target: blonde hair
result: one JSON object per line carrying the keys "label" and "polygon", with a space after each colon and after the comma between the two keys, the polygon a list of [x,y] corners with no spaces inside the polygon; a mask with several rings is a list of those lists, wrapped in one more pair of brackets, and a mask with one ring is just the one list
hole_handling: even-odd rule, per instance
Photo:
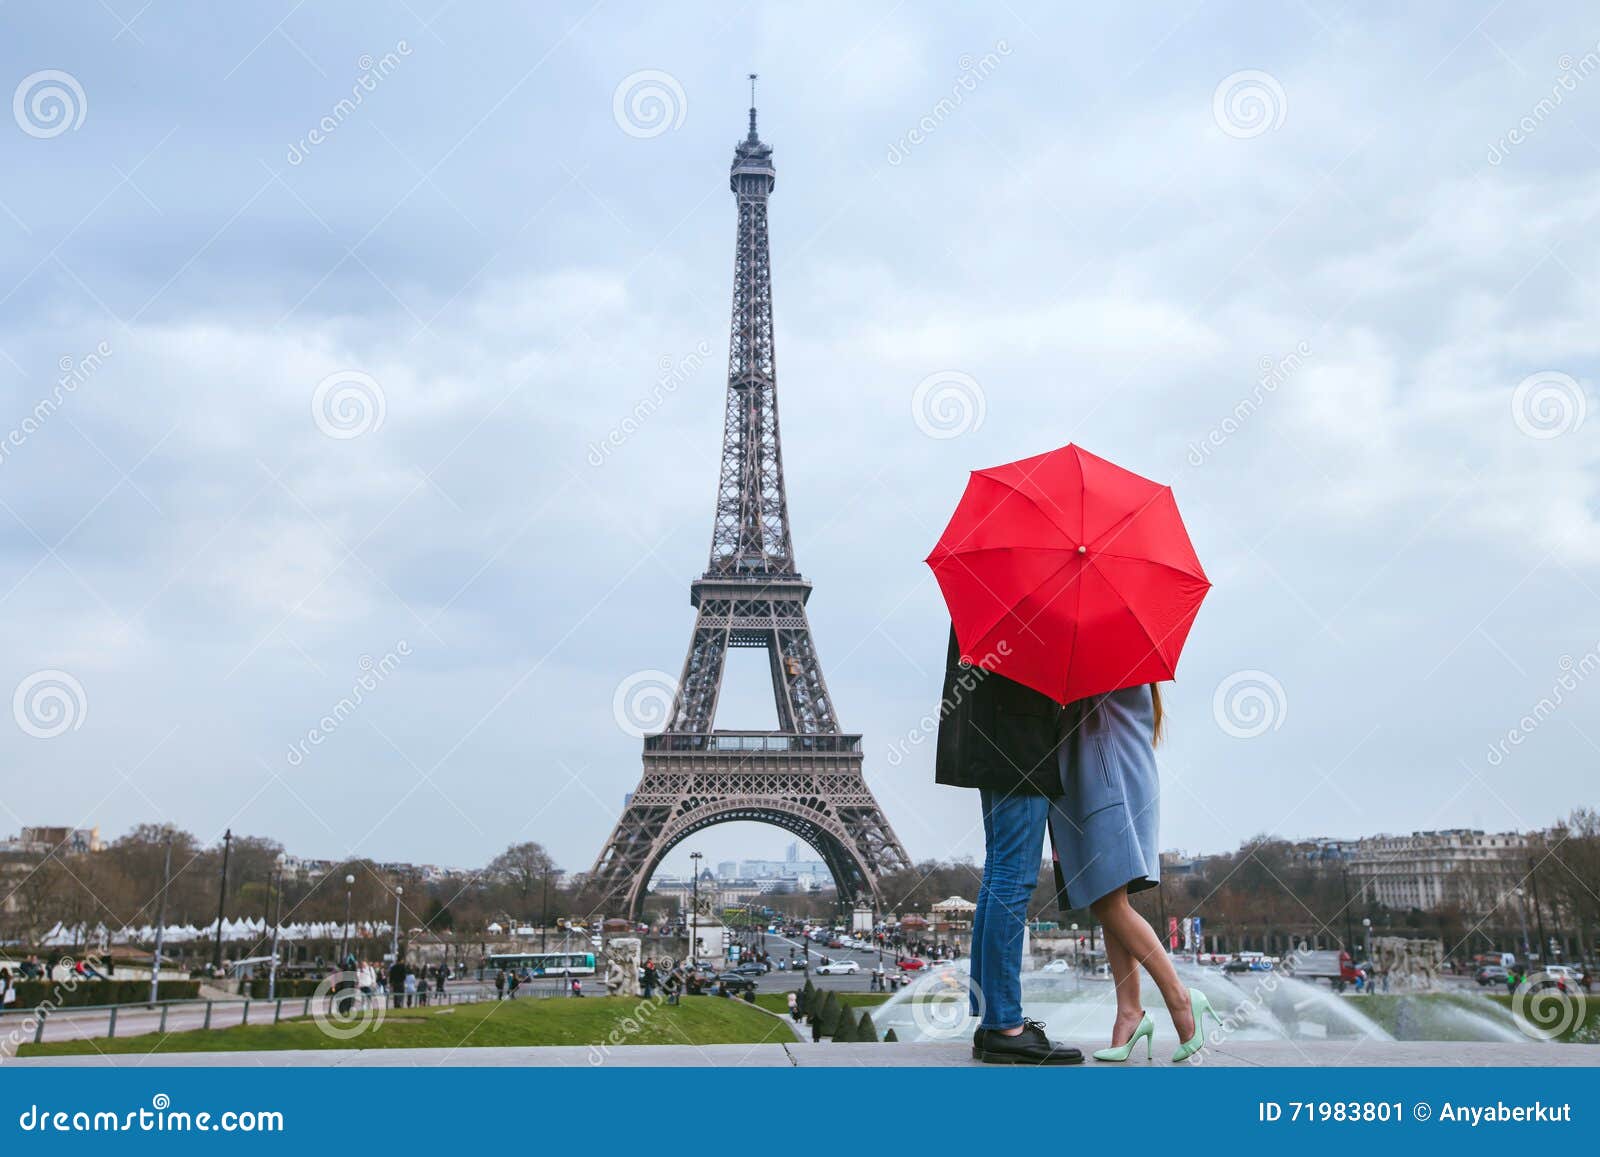
{"label": "blonde hair", "polygon": [[1159,683],[1153,682],[1149,684],[1153,710],[1152,746],[1159,746],[1162,741],[1164,732],[1164,712]]}

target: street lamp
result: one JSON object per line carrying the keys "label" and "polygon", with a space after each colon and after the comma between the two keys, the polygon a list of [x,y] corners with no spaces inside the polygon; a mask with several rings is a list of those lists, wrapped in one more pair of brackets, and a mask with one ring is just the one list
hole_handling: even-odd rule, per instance
{"label": "street lamp", "polygon": [[153,1005],[158,999],[158,989],[160,973],[163,961],[164,931],[167,915],[168,889],[170,884],[172,851],[174,839],[174,830],[168,825],[165,834],[165,852],[163,874],[153,956],[150,992],[150,1000]]}
{"label": "street lamp", "polygon": [[548,922],[548,907],[549,887],[552,865],[547,862],[543,874],[543,883],[540,914],[540,953],[546,952],[546,930]]}
{"label": "street lamp", "polygon": [[695,966],[698,956],[698,934],[697,936],[699,862],[702,858],[702,853],[694,852],[690,854],[692,870],[691,930],[689,950],[692,970]]}
{"label": "street lamp", "polygon": [[219,900],[213,966],[213,974],[220,973],[222,965],[223,922],[225,913],[227,875],[231,838],[231,829],[227,829],[223,838],[223,849],[219,887]]}
{"label": "street lamp", "polygon": [[348,948],[351,931],[351,910],[353,885],[355,881],[353,874],[346,874],[344,881],[347,887],[347,901],[339,966],[341,970],[345,969],[348,958]]}
{"label": "street lamp", "polygon": [[403,887],[397,885],[394,890],[395,896],[395,915],[392,930],[392,940],[391,949],[394,962],[399,962],[398,943],[398,930],[401,917],[401,899],[403,895]]}
{"label": "street lamp", "polygon": [[[271,957],[269,964],[268,1000],[276,999],[276,977],[278,966],[280,929],[282,914],[283,890],[283,877],[286,855],[280,852],[274,860],[274,870],[269,876],[269,917],[272,922]],[[274,883],[276,888],[276,910],[272,910]]]}

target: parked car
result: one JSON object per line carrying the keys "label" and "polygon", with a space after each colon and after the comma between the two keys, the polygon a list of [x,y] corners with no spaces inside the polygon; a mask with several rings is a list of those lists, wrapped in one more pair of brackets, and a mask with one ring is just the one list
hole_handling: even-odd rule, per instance
{"label": "parked car", "polygon": [[1046,973],[1067,973],[1071,968],[1065,959],[1053,959],[1044,965],[1039,971]]}
{"label": "parked car", "polygon": [[817,966],[815,972],[820,975],[851,974],[857,973],[861,970],[859,964],[853,960],[839,960]]}
{"label": "parked car", "polygon": [[1500,965],[1486,965],[1478,969],[1475,978],[1478,986],[1488,986],[1492,985],[1503,986],[1506,982],[1508,974],[1507,969]]}

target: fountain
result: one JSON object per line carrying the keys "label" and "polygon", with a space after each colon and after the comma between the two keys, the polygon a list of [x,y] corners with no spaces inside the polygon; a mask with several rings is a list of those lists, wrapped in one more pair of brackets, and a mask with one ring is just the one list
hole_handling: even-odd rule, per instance
{"label": "fountain", "polygon": [[[1247,1041],[1303,1041],[1359,1043],[1364,1040],[1453,1040],[1533,1043],[1517,1027],[1509,1011],[1477,994],[1414,986],[1398,997],[1337,994],[1327,986],[1274,971],[1224,974],[1219,968],[1175,962],[1184,984],[1204,990],[1223,1018],[1220,1038]],[[966,960],[933,964],[912,983],[873,1012],[879,1030],[894,1028],[899,1041],[959,1040],[970,1037],[978,1022],[967,1010],[971,983]],[[1107,1035],[1116,1004],[1110,981],[1074,973],[1026,970],[1021,978],[1024,1015],[1047,1023],[1053,1036],[1064,1040],[1095,1041]],[[1159,994],[1142,972],[1142,1003],[1156,1020],[1158,1036],[1170,1042],[1178,1039]]]}

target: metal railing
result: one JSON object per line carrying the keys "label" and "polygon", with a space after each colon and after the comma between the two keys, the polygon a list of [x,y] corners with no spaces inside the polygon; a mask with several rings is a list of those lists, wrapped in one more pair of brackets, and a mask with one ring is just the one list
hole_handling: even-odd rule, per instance
{"label": "metal railing", "polygon": [[646,736],[645,751],[693,752],[698,751],[720,752],[839,753],[851,754],[861,752],[861,736],[845,734],[796,735],[753,733],[667,733]]}
{"label": "metal railing", "polygon": [[[12,1007],[0,1012],[0,1037],[7,1034],[10,1023],[34,1020],[32,1043],[43,1043],[48,1025],[53,1019],[73,1026],[69,1039],[116,1039],[119,1021],[143,1014],[158,1013],[154,1028],[145,1023],[132,1035],[167,1034],[171,1013],[204,1010],[201,1024],[171,1029],[175,1031],[207,1030],[248,1025],[277,1024],[283,1020],[310,1017],[314,1004],[328,1004],[347,996],[360,1002],[360,994],[347,991],[270,999],[242,997],[226,999],[196,1000],[192,999],[118,1004],[21,1008]],[[393,1008],[476,1003],[487,998],[482,991],[428,993],[426,1005],[418,1001],[418,994],[408,994],[408,1004],[395,1004],[395,995],[369,997],[369,1003],[381,1001]],[[85,1032],[83,1022],[104,1015],[105,1032]],[[252,1009],[258,1010],[252,1021]]]}

